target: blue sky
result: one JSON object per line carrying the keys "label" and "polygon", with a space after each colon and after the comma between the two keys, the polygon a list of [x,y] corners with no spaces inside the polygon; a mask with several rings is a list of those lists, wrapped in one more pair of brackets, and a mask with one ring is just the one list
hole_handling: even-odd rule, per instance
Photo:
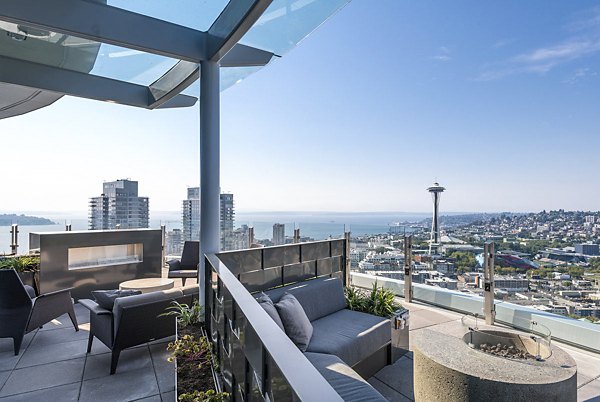
{"label": "blue sky", "polygon": [[[463,1],[459,2],[378,0],[354,0],[291,52],[222,94],[221,117],[222,126],[221,177],[222,190],[234,192],[238,210],[399,211],[429,211],[431,199],[424,189],[436,179],[448,188],[441,201],[441,211],[533,211],[558,208],[597,210],[600,193],[597,181],[600,116],[598,109],[600,45],[600,8],[593,1],[502,1]],[[24,116],[0,121],[3,182],[0,210],[86,210],[87,198],[100,194],[103,181],[127,177],[140,181],[140,193],[150,197],[151,210],[178,210],[188,187],[198,183],[198,109],[149,111],[65,97],[52,106]]]}

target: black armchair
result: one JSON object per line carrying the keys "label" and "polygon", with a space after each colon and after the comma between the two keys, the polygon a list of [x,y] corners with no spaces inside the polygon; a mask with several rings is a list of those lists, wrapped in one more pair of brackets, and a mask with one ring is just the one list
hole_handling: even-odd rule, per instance
{"label": "black armchair", "polygon": [[35,329],[66,313],[68,314],[76,331],[79,330],[69,289],[43,294],[36,297],[32,288],[23,284],[16,271],[10,269],[0,270],[0,337],[13,337],[15,355],[19,354],[22,341],[25,335]]}
{"label": "black armchair", "polygon": [[187,278],[197,278],[198,274],[199,256],[199,241],[186,241],[184,244],[182,256],[181,260],[173,260],[167,261],[169,268],[168,278],[181,278],[184,287]]}
{"label": "black armchair", "polygon": [[121,350],[157,339],[164,338],[175,334],[175,317],[171,315],[163,315],[174,301],[187,304],[191,304],[193,298],[198,296],[199,288],[195,286],[186,288],[152,292],[144,294],[116,298],[112,311],[100,307],[95,301],[83,299],[78,302],[90,311],[90,330],[87,353],[91,352],[94,336],[111,349],[112,353],[110,375],[115,374]]}

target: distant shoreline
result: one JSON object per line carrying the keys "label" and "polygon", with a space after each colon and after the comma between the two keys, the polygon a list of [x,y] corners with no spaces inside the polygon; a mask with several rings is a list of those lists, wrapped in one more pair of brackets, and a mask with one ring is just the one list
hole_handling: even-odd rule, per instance
{"label": "distant shoreline", "polygon": [[57,223],[49,219],[42,217],[30,216],[22,214],[21,215],[13,214],[0,214],[0,226],[11,226],[12,224],[16,224],[25,226],[40,225],[53,225]]}

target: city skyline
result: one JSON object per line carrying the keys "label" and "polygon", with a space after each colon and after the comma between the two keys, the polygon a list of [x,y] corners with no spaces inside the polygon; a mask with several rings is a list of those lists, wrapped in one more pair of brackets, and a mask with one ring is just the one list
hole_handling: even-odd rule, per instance
{"label": "city skyline", "polygon": [[[595,67],[600,58],[600,10],[593,2],[555,3],[550,9],[544,2],[485,4],[467,2],[469,13],[453,4],[401,3],[388,0],[380,8],[363,1],[353,1],[292,52],[222,94],[222,191],[236,193],[237,211],[260,211],[427,212],[431,203],[425,188],[436,179],[447,188],[440,212],[534,212],[544,210],[595,210],[600,188],[589,184],[600,139],[595,135],[600,124],[594,103],[600,80]],[[198,109],[148,111],[66,97],[51,106],[31,114],[0,121],[6,152],[0,164],[3,171],[17,171],[7,182],[11,197],[3,197],[0,210],[19,212],[47,210],[56,211],[84,210],[89,194],[95,194],[98,182],[116,177],[132,177],[140,182],[140,192],[152,199],[154,211],[176,211],[187,188],[198,184]],[[368,37],[355,28],[356,20],[379,29]],[[74,183],[68,198],[61,189],[65,183]],[[369,57],[356,57],[358,50],[369,49]],[[44,194],[44,206],[33,194]],[[41,170],[31,160],[44,164]],[[314,61],[324,60],[314,69]]]}

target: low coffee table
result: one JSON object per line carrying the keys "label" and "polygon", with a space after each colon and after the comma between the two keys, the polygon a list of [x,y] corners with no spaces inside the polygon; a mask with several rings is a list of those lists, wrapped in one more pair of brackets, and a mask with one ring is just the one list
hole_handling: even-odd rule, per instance
{"label": "low coffee table", "polygon": [[148,278],[144,279],[140,279],[132,280],[120,283],[119,288],[121,290],[138,290],[143,293],[147,293],[155,291],[164,290],[170,289],[174,287],[174,282],[172,279],[160,278]]}

